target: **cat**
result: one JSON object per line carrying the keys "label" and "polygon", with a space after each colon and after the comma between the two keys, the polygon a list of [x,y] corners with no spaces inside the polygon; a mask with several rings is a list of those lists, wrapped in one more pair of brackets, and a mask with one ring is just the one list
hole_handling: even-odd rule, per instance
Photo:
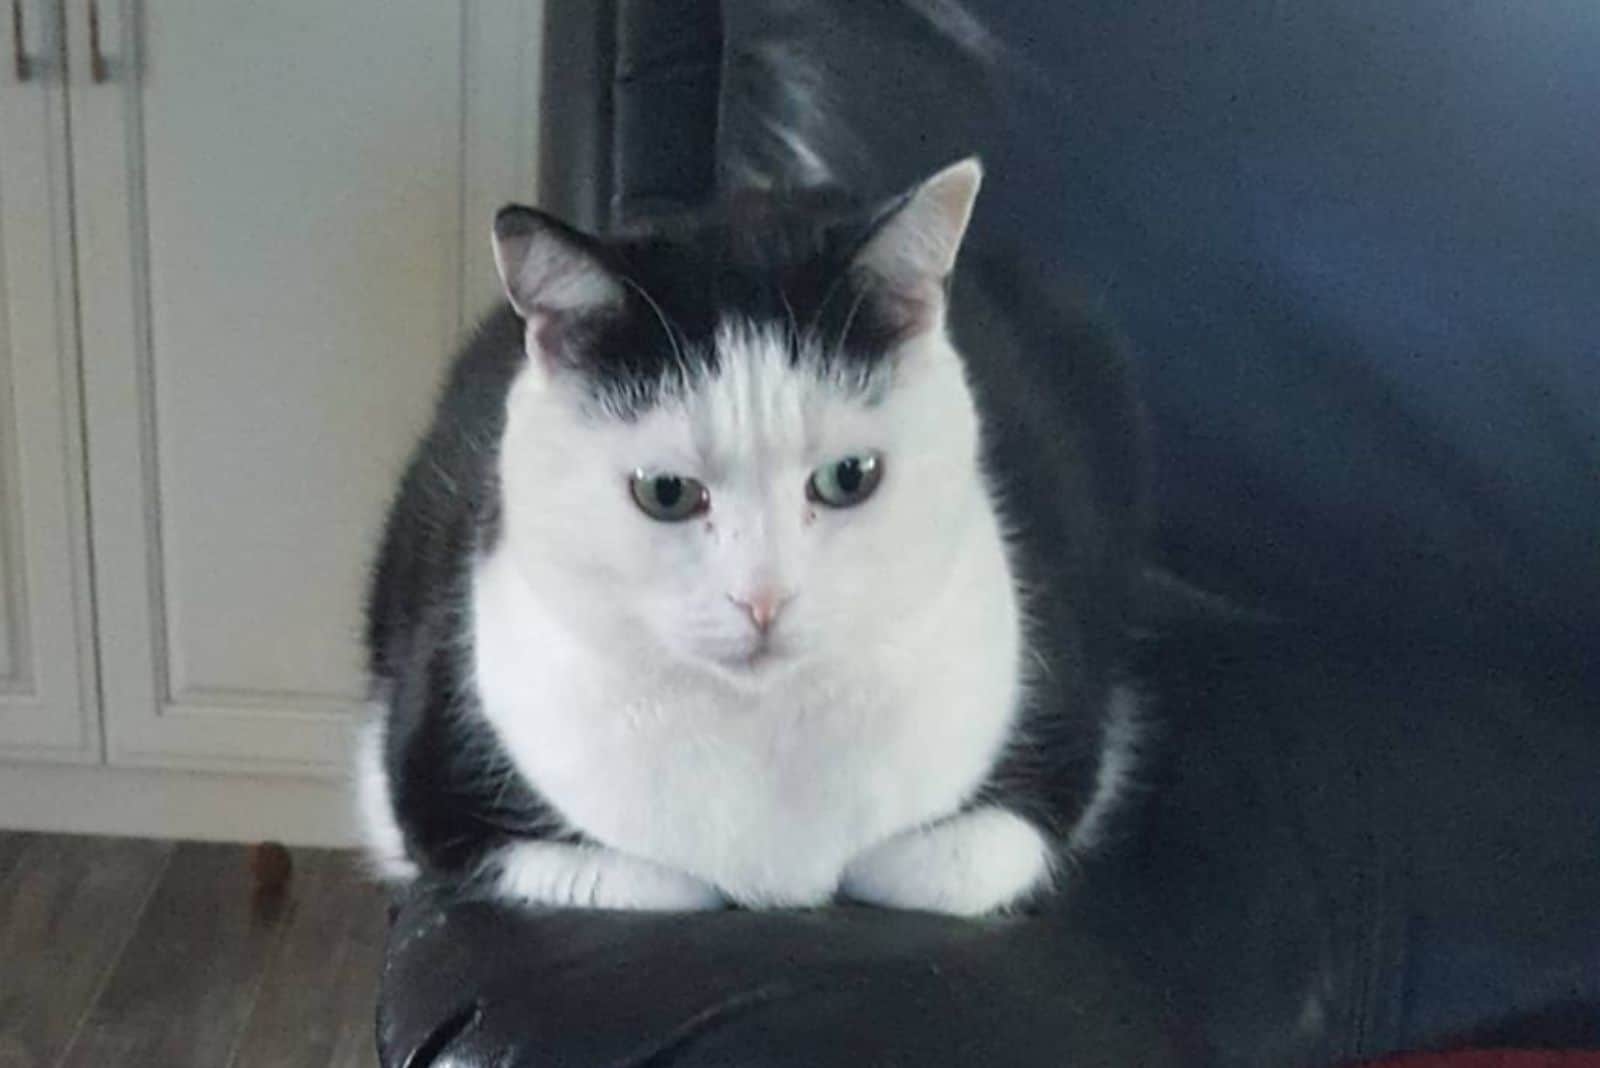
{"label": "cat", "polygon": [[819,906],[837,900],[973,916],[1029,905],[1059,886],[1070,860],[1100,839],[1133,771],[1139,701],[1119,670],[1124,608],[1144,526],[1139,413],[1117,345],[1011,256],[954,272],[983,175],[971,158],[945,168],[887,204],[860,205],[835,193],[753,194],[689,217],[662,218],[602,240],[528,207],[505,207],[493,222],[493,252],[506,297],[454,364],[431,427],[409,463],[386,525],[369,596],[368,644],[377,715],[357,765],[368,851],[397,880],[426,874],[499,899],[532,905],[653,910]]}

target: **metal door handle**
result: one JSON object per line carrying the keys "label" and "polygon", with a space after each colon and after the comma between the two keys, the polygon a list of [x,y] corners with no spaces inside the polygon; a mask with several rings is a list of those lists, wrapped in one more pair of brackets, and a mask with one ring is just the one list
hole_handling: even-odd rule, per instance
{"label": "metal door handle", "polygon": [[27,53],[24,38],[25,26],[23,4],[23,0],[12,0],[11,11],[13,54],[14,67],[16,80],[20,83],[28,82],[34,75],[34,62]]}
{"label": "metal door handle", "polygon": [[110,80],[110,66],[102,50],[98,0],[88,0],[88,25],[91,78],[94,83],[101,84]]}

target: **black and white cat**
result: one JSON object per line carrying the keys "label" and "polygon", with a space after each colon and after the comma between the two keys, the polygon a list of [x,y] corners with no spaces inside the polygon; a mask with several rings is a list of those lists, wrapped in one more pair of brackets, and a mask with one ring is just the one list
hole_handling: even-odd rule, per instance
{"label": "black and white cat", "polygon": [[517,902],[641,910],[820,905],[837,898],[972,915],[1017,905],[1053,886],[1068,854],[1091,846],[1129,773],[1134,703],[1115,678],[1121,612],[1141,525],[1137,417],[1115,347],[1014,267],[984,273],[987,295],[951,298],[950,279],[982,176],[971,160],[948,167],[890,205],[864,210],[823,196],[746,199],[710,216],[670,220],[602,241],[528,208],[508,207],[494,221],[494,254],[510,305],[491,316],[456,364],[429,432],[410,463],[387,526],[368,607],[371,669],[381,710],[358,769],[369,847],[384,869],[400,879],[424,870]]}

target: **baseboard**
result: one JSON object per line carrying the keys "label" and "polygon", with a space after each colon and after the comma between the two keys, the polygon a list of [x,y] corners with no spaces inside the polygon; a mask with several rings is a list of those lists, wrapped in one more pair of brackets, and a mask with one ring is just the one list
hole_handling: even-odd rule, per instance
{"label": "baseboard", "polygon": [[0,762],[0,829],[248,842],[270,840],[292,845],[343,847],[355,843],[355,819],[349,788],[345,783],[305,778],[277,778],[59,765],[31,765]]}

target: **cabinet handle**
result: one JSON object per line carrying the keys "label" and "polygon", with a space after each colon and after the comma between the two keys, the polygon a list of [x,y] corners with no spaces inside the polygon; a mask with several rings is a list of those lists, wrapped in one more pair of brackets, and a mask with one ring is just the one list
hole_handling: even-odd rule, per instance
{"label": "cabinet handle", "polygon": [[98,0],[88,0],[88,23],[91,78],[94,83],[102,84],[110,80],[110,66],[102,49]]}
{"label": "cabinet handle", "polygon": [[24,19],[23,0],[12,0],[11,13],[13,52],[14,67],[16,80],[20,83],[28,82],[34,76],[34,65],[26,50],[24,39],[25,30]]}

